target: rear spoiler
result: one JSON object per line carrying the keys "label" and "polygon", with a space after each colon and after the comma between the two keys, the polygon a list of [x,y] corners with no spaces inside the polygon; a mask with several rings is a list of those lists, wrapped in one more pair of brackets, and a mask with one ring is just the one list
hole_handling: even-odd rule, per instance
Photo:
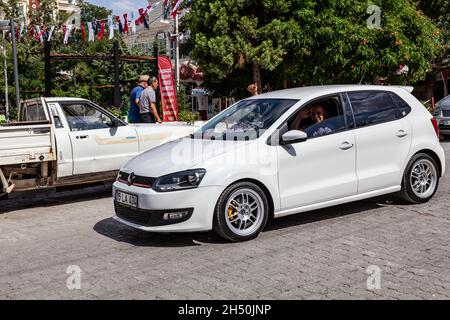
{"label": "rear spoiler", "polygon": [[405,90],[410,93],[412,93],[414,89],[414,87],[412,86],[398,86],[398,88],[401,88]]}

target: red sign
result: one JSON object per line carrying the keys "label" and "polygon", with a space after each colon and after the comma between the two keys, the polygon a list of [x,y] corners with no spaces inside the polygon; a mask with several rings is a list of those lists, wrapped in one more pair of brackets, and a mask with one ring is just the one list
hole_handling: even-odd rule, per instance
{"label": "red sign", "polygon": [[40,8],[40,0],[29,0],[29,6],[32,10],[36,10]]}
{"label": "red sign", "polygon": [[158,56],[159,81],[161,96],[163,116],[163,122],[171,122],[178,121],[178,105],[176,88],[174,76],[174,72],[171,61],[168,57],[164,56]]}

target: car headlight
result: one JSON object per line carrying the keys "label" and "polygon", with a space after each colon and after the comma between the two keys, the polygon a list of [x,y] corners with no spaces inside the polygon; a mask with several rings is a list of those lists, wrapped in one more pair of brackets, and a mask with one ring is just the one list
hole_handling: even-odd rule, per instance
{"label": "car headlight", "polygon": [[182,190],[193,189],[198,187],[204,177],[206,173],[206,169],[194,169],[181,172],[171,174],[158,178],[154,183],[152,188],[158,192],[168,192]]}

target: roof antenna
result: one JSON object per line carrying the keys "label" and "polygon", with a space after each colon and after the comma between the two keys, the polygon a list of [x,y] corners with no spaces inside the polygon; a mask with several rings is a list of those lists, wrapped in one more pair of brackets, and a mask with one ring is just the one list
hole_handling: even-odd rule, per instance
{"label": "roof antenna", "polygon": [[364,71],[364,72],[359,83],[359,85],[361,85],[365,75],[366,71]]}

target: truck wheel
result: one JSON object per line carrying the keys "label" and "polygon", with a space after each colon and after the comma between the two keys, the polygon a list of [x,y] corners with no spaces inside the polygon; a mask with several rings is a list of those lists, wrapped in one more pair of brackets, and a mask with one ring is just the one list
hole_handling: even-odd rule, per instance
{"label": "truck wheel", "polygon": [[255,184],[248,182],[240,182],[230,186],[223,192],[218,201],[215,208],[213,228],[215,232],[224,238],[235,242],[250,240],[256,238],[266,225],[269,214],[269,207],[267,198],[264,192]]}
{"label": "truck wheel", "polygon": [[428,202],[435,194],[439,185],[439,177],[438,168],[434,159],[428,155],[421,152],[413,157],[408,164],[403,177],[402,188],[400,194],[405,201],[416,204]]}

